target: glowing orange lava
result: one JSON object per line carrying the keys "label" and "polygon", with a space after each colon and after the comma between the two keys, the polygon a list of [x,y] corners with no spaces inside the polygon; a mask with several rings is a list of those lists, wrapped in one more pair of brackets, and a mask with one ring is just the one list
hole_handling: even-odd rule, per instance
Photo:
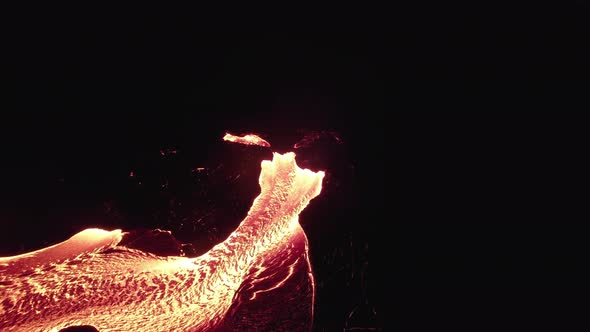
{"label": "glowing orange lava", "polygon": [[[107,231],[99,229],[88,229],[59,244],[23,255],[0,258],[0,331],[55,331],[73,325],[92,325],[100,331],[198,331],[259,329],[268,330],[281,330],[281,319],[307,319],[302,326],[310,330],[313,313],[313,300],[314,286],[308,254],[307,239],[298,221],[298,215],[321,190],[324,173],[301,169],[296,165],[294,153],[274,154],[272,161],[262,161],[259,182],[262,191],[254,201],[246,217],[232,234],[205,254],[197,258],[177,257],[163,257],[118,245],[123,235],[121,230]],[[293,294],[307,294],[308,303],[297,311],[288,300],[273,293],[291,284],[297,291]],[[264,312],[270,313],[274,321],[260,323],[259,315]],[[273,306],[282,306],[287,310],[273,311]],[[304,312],[299,317],[294,312]]]}
{"label": "glowing orange lava", "polygon": [[270,147],[270,143],[256,135],[252,134],[248,134],[243,136],[236,136],[228,133],[227,132],[223,138],[223,140],[231,142],[249,145],[256,145],[266,147]]}

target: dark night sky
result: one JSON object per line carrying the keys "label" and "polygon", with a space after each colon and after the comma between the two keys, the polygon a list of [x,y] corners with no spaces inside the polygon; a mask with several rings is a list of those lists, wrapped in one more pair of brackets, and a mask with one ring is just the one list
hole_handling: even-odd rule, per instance
{"label": "dark night sky", "polygon": [[[310,240],[314,268],[319,282],[316,330],[341,330],[349,312],[360,300],[360,274],[366,262],[369,305],[377,310],[377,324],[365,317],[363,323],[385,326],[410,324],[406,331],[436,327],[475,331],[516,321],[521,327],[573,325],[581,309],[572,303],[587,293],[586,223],[575,207],[582,204],[585,123],[577,114],[586,109],[583,95],[588,87],[590,5],[583,0],[562,2],[559,7],[542,3],[526,5],[424,3],[396,5],[393,11],[346,8],[283,11],[260,20],[245,14],[227,14],[218,20],[204,11],[125,15],[76,15],[63,20],[51,15],[31,14],[8,24],[5,46],[9,60],[3,63],[2,150],[1,222],[5,230],[1,249],[3,254],[18,253],[57,242],[90,225],[109,227],[167,227],[185,242],[201,242],[203,251],[235,226],[256,193],[259,160],[269,157],[267,150],[230,146],[219,140],[224,131],[255,131],[268,138],[278,151],[286,151],[307,132],[324,132],[323,139],[298,154],[301,165],[329,171],[323,194],[301,217]],[[200,166],[218,170],[202,179],[189,170]],[[180,227],[184,218],[201,218],[203,224]],[[144,180],[141,186],[127,175],[132,170]],[[178,154],[161,156],[160,149],[177,149]],[[337,133],[344,143],[339,145],[329,133]]]}

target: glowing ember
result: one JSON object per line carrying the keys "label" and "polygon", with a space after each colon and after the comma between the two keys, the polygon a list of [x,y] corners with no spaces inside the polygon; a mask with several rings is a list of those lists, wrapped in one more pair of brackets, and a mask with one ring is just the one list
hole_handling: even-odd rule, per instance
{"label": "glowing ember", "polygon": [[227,133],[226,134],[223,138],[223,140],[231,142],[249,145],[256,145],[266,147],[270,147],[270,144],[265,140],[256,135],[252,134],[248,134],[240,137],[241,136],[237,136]]}
{"label": "glowing ember", "polygon": [[102,331],[198,331],[223,330],[309,330],[312,322],[314,285],[308,256],[307,239],[298,221],[298,215],[321,190],[324,173],[301,169],[296,165],[294,153],[275,154],[272,161],[263,161],[259,182],[262,191],[254,201],[246,217],[232,234],[205,254],[196,258],[170,256],[162,257],[120,245],[123,234],[120,230],[111,231],[88,229],[57,245],[23,255],[0,258],[0,331],[55,331],[73,325],[91,325]]}

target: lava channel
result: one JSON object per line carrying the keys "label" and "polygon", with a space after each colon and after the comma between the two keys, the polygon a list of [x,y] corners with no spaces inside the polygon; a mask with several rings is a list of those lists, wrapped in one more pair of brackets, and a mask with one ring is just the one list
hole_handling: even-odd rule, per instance
{"label": "lava channel", "polygon": [[267,331],[298,331],[311,329],[313,317],[314,283],[309,259],[307,238],[298,222],[298,215],[321,190],[324,173],[301,169],[296,165],[294,153],[274,154],[272,161],[262,161],[259,182],[262,191],[254,201],[246,217],[228,238],[200,257],[192,258],[173,256],[163,257],[119,244],[124,234],[121,230],[87,229],[56,245],[18,256],[0,258],[0,331],[58,331],[70,326],[89,325],[101,331],[242,331],[246,330]]}

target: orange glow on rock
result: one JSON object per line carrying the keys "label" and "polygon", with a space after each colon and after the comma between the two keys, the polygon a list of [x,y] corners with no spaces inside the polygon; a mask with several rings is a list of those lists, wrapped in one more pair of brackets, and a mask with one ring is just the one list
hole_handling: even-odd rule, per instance
{"label": "orange glow on rock", "polygon": [[256,135],[252,134],[248,134],[243,136],[236,136],[229,133],[226,133],[224,137],[223,136],[223,140],[231,142],[243,144],[248,145],[256,145],[264,147],[270,147],[270,143]]}
{"label": "orange glow on rock", "polygon": [[[91,325],[102,331],[159,331],[273,330],[281,326],[281,320],[305,320],[299,325],[293,325],[290,330],[312,329],[314,285],[308,253],[307,239],[298,221],[298,215],[321,190],[324,173],[301,169],[295,163],[295,153],[274,154],[272,161],[262,161],[259,181],[261,192],[254,201],[246,217],[228,238],[200,257],[192,258],[171,256],[162,257],[120,245],[123,233],[119,230],[88,229],[59,244],[23,255],[0,258],[0,331],[57,331],[68,326]],[[289,298],[280,292],[287,287],[294,289]],[[266,313],[272,321],[266,323],[259,318]],[[300,306],[293,298],[300,296]]]}

